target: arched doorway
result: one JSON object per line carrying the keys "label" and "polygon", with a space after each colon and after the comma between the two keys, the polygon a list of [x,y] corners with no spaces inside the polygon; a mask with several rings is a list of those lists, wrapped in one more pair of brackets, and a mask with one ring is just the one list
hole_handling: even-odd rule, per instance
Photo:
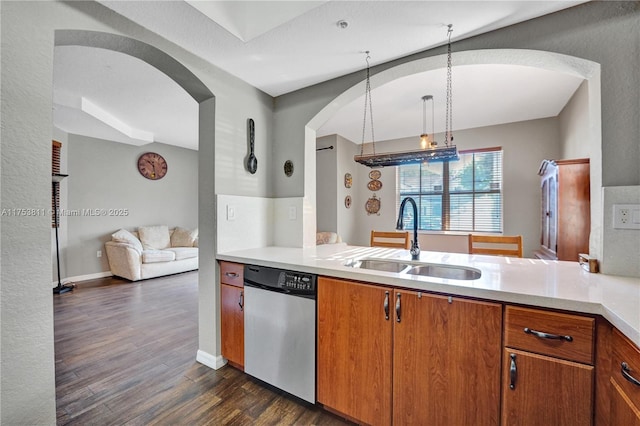
{"label": "arched doorway", "polygon": [[[588,103],[589,136],[584,142],[588,147],[589,156],[599,161],[591,161],[591,219],[590,252],[602,256],[602,207],[599,195],[602,185],[602,164],[600,160],[602,155],[600,65],[588,60],[550,52],[518,49],[490,49],[454,52],[455,66],[491,64],[517,65],[538,68],[559,73],[567,74],[582,78],[587,82]],[[372,90],[403,77],[441,68],[445,62],[444,54],[419,59],[377,72],[374,67],[371,79]],[[305,128],[305,142],[307,147],[315,147],[316,130],[343,107],[364,94],[364,80],[348,89],[331,101],[308,122]],[[315,198],[315,182],[305,183],[304,193],[306,197]],[[315,173],[315,155],[305,155],[305,167],[310,167],[312,173]],[[304,228],[316,225],[310,221]]]}

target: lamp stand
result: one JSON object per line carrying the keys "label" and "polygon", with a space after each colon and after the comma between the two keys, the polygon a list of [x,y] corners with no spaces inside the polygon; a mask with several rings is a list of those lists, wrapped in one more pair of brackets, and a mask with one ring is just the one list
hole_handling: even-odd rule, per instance
{"label": "lamp stand", "polygon": [[59,225],[58,220],[58,211],[57,198],[56,196],[60,181],[67,176],[63,175],[53,175],[52,187],[54,203],[54,222],[55,228],[56,250],[57,272],[58,281],[58,285],[53,288],[53,294],[62,294],[73,290],[72,286],[63,285],[61,281],[60,265],[59,244],[59,238],[58,229]]}

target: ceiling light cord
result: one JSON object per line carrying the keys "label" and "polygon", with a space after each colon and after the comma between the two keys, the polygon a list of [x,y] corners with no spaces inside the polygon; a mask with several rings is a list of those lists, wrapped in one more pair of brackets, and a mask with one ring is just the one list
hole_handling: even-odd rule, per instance
{"label": "ceiling light cord", "polygon": [[364,107],[364,113],[362,134],[361,149],[360,155],[363,155],[364,151],[365,133],[366,129],[367,113],[367,105],[369,109],[370,120],[371,126],[371,138],[372,154],[375,155],[375,140],[374,135],[373,116],[371,95],[370,72],[369,55],[370,51],[366,51],[366,61],[367,65],[366,72],[365,98]]}
{"label": "ceiling light cord", "polygon": [[448,29],[447,65],[447,76],[446,99],[445,135],[445,145],[448,146],[453,143],[452,122],[452,59],[451,42],[452,24],[448,24]]}

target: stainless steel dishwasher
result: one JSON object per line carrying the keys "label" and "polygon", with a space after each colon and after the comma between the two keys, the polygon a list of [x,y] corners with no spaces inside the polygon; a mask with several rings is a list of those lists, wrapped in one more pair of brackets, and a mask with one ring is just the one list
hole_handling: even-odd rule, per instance
{"label": "stainless steel dishwasher", "polygon": [[316,319],[317,275],[259,266],[245,265],[244,272],[244,294],[245,372],[263,381],[311,403],[316,403]]}

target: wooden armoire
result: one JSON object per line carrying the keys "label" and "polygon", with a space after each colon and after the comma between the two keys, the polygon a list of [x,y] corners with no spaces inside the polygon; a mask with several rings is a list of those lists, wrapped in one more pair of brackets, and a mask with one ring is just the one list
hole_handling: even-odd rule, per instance
{"label": "wooden armoire", "polygon": [[589,158],[569,160],[543,160],[538,173],[541,177],[541,228],[540,249],[535,252],[535,256],[542,259],[578,261],[578,253],[589,254],[590,214],[590,181]]}

